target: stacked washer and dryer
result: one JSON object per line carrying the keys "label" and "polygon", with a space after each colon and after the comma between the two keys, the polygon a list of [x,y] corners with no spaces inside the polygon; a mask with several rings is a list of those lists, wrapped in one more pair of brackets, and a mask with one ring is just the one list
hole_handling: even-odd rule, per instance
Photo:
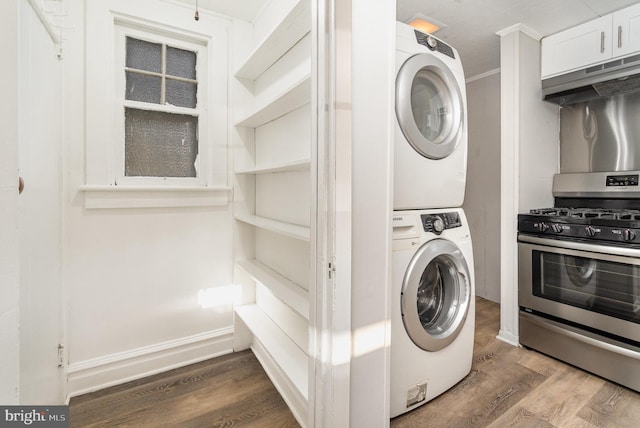
{"label": "stacked washer and dryer", "polygon": [[394,148],[394,181],[391,367],[390,416],[394,417],[420,406],[454,386],[471,371],[475,323],[475,309],[472,244],[468,225],[462,207],[465,189],[467,150],[466,92],[462,65],[456,50],[435,37],[421,32],[403,23],[398,23],[396,53],[396,123]]}

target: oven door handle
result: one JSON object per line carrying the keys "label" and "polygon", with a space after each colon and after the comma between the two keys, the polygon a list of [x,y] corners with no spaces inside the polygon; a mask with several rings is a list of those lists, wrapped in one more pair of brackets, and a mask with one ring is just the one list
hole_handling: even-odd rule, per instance
{"label": "oven door handle", "polygon": [[518,235],[518,242],[522,242],[541,245],[574,250],[600,253],[610,255],[632,257],[640,258],[640,249],[636,248],[624,247],[608,246],[589,243],[543,238],[534,236],[524,235]]}
{"label": "oven door handle", "polygon": [[610,343],[587,336],[583,333],[578,333],[565,326],[558,326],[555,322],[550,320],[540,321],[538,317],[524,312],[520,312],[520,317],[525,317],[528,321],[537,325],[542,328],[556,333],[563,336],[569,337],[575,340],[601,349],[635,359],[640,361],[640,354],[632,350]]}

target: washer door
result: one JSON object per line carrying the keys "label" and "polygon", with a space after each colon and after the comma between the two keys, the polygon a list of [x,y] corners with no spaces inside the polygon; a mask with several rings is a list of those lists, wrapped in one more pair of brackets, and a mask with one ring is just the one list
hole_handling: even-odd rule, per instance
{"label": "washer door", "polygon": [[401,307],[403,322],[408,335],[417,346],[427,351],[438,351],[453,342],[463,327],[469,309],[471,288],[468,266],[459,248],[453,242],[443,239],[436,239],[426,243],[416,252],[409,265],[402,284]]}
{"label": "washer door", "polygon": [[411,57],[404,63],[398,73],[396,84],[396,113],[399,125],[405,137],[409,143],[420,155],[435,160],[444,158],[451,154],[457,146],[463,130],[463,100],[461,91],[453,74],[447,65],[432,54],[419,54]]}

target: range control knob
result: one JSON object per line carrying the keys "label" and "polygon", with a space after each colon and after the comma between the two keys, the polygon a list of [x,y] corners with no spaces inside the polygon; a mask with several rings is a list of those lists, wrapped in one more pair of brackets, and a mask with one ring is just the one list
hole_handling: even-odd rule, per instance
{"label": "range control knob", "polygon": [[445,224],[441,218],[436,218],[433,223],[433,228],[436,233],[439,234],[445,229]]}
{"label": "range control knob", "polygon": [[540,222],[539,223],[535,223],[534,226],[538,231],[542,232],[546,232],[549,228],[549,227],[546,223]]}
{"label": "range control knob", "polygon": [[437,45],[437,41],[434,37],[430,36],[429,35],[426,39],[427,44],[431,49],[435,49]]}
{"label": "range control knob", "polygon": [[629,229],[626,229],[622,231],[622,239],[625,241],[631,241],[635,239],[636,237],[636,233]]}
{"label": "range control knob", "polygon": [[551,225],[552,229],[555,233],[561,233],[563,231],[563,227],[559,224],[555,224],[555,223]]}
{"label": "range control knob", "polygon": [[586,226],[585,230],[586,236],[591,237],[595,236],[597,232],[597,231],[594,227],[590,226]]}

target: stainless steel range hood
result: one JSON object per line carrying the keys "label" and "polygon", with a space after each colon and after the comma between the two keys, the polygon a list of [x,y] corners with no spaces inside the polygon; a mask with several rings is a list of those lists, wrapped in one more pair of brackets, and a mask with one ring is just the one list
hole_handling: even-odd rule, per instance
{"label": "stainless steel range hood", "polygon": [[544,100],[563,105],[567,105],[634,91],[640,90],[640,54],[631,56],[566,74],[542,80],[542,90]]}

